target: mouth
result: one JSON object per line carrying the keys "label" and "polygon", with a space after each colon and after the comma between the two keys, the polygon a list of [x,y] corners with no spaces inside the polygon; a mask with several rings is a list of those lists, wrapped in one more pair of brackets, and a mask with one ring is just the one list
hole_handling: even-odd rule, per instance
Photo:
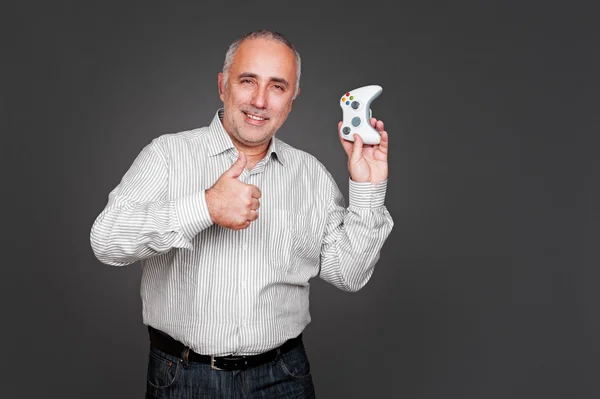
{"label": "mouth", "polygon": [[269,119],[269,118],[250,113],[249,112],[241,111],[244,113],[246,122],[252,125],[259,126],[265,124]]}

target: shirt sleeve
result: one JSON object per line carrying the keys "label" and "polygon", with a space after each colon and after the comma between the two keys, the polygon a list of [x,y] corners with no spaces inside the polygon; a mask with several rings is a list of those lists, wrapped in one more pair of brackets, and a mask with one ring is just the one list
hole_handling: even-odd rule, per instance
{"label": "shirt sleeve", "polygon": [[320,278],[343,290],[355,292],[361,289],[370,279],[380,255],[380,250],[391,232],[393,225],[393,220],[384,203],[387,186],[387,180],[375,185],[368,183],[358,183],[349,179],[349,206],[345,208],[345,201],[336,184],[332,182],[328,216],[321,253],[321,263]]}
{"label": "shirt sleeve", "polygon": [[97,259],[108,265],[123,266],[131,264],[139,260],[167,252],[174,248],[193,249],[191,241],[196,234],[213,224],[207,208],[204,190],[193,194],[172,200],[168,200],[168,184],[169,174],[168,165],[155,139],[142,150],[117,186],[109,193],[107,205],[93,223],[90,236],[91,246]]}

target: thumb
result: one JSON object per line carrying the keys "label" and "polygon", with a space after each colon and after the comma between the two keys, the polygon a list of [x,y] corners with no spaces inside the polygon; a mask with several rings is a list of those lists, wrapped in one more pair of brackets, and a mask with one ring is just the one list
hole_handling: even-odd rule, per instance
{"label": "thumb", "polygon": [[239,154],[238,158],[234,164],[226,171],[227,176],[232,178],[236,178],[240,176],[244,169],[247,163],[247,159],[245,155],[245,153],[240,151]]}
{"label": "thumb", "polygon": [[354,134],[354,144],[350,158],[351,162],[355,163],[359,161],[362,155],[363,141],[359,134]]}

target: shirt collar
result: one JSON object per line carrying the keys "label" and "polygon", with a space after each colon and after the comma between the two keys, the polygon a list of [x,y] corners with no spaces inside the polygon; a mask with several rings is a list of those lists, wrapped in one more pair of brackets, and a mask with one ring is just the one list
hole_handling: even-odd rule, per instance
{"label": "shirt collar", "polygon": [[[229,135],[226,131],[222,123],[224,108],[219,108],[208,128],[210,133],[207,136],[208,145],[207,151],[210,157],[216,155],[231,149],[236,149]],[[267,158],[271,158],[274,153],[276,159],[283,165],[285,165],[285,149],[280,140],[275,137],[274,136],[269,145],[267,152]]]}

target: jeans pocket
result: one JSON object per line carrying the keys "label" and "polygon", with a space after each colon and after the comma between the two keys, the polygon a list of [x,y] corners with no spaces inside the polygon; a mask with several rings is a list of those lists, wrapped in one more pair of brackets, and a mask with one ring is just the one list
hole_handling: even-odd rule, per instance
{"label": "jeans pocket", "polygon": [[175,357],[158,350],[152,348],[150,349],[147,374],[147,383],[152,387],[158,389],[166,388],[172,385],[175,381],[179,373],[179,370],[181,366],[181,362]]}
{"label": "jeans pocket", "polygon": [[281,355],[278,362],[280,367],[287,376],[293,379],[311,379],[311,373],[310,364],[303,344],[301,344],[296,348],[291,350]]}

